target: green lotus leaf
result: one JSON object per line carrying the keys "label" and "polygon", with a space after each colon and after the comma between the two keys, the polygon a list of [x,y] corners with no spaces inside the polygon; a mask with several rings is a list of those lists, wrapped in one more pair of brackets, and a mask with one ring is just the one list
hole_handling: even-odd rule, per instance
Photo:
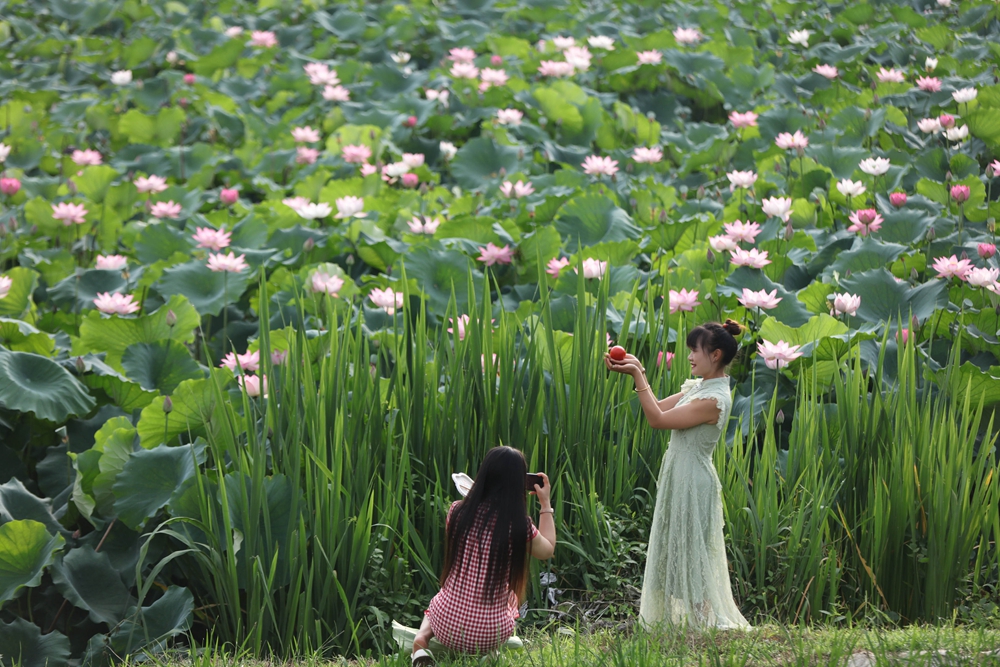
{"label": "green lotus leaf", "polygon": [[240,39],[232,39],[224,42],[215,47],[209,54],[200,58],[191,65],[195,73],[201,76],[209,76],[218,70],[234,66],[243,52],[245,45],[244,41]]}
{"label": "green lotus leaf", "polygon": [[843,179],[851,177],[857,168],[861,160],[871,156],[867,149],[860,148],[836,146],[828,143],[818,145],[811,145],[805,149],[805,153],[819,164],[830,170],[837,179]]}
{"label": "green lotus leaf", "polygon": [[185,346],[169,340],[150,343],[137,343],[130,346],[123,353],[121,363],[128,377],[137,382],[145,390],[169,394],[184,380],[202,377],[203,373],[198,363],[193,359]]}
{"label": "green lotus leaf", "polygon": [[959,368],[943,369],[935,373],[936,380],[943,386],[948,382],[947,387],[959,407],[968,399],[971,408],[975,411],[981,399],[985,409],[1000,402],[1000,366],[991,366],[988,371],[984,371],[970,361],[966,361]]}
{"label": "green lotus leaf", "polygon": [[641,231],[633,225],[630,217],[610,199],[604,195],[588,194],[571,198],[560,210],[557,216],[555,227],[566,241],[567,251],[574,253],[584,246],[592,246],[603,242],[636,239],[641,236]]}
{"label": "green lotus leaf", "polygon": [[194,475],[196,465],[204,460],[204,444],[193,444],[171,447],[163,444],[152,449],[143,449],[132,453],[113,486],[115,498],[115,509],[121,521],[134,530],[138,530],[168,502],[184,481]]}
{"label": "green lotus leaf", "polygon": [[882,241],[867,235],[855,248],[841,253],[829,268],[843,274],[847,272],[857,273],[881,267],[888,266],[907,250],[906,246]]}
{"label": "green lotus leaf", "polygon": [[38,586],[41,581],[43,571],[54,561],[56,553],[62,549],[65,539],[59,534],[53,535],[47,531],[45,525],[36,521],[26,519],[7,522],[0,526],[0,605],[13,598],[21,588]]}
{"label": "green lotus leaf", "polygon": [[120,270],[92,269],[82,270],[78,269],[75,274],[67,277],[49,290],[48,295],[54,303],[61,305],[69,305],[74,310],[83,310],[95,308],[94,301],[99,293],[108,293],[125,292],[128,284]]}
{"label": "green lotus leaf", "polygon": [[171,585],[161,597],[150,605],[140,609],[135,607],[129,609],[127,617],[108,639],[110,656],[132,654],[141,649],[186,632],[190,627],[193,618],[194,600],[192,593],[186,588]]}
{"label": "green lotus leaf", "polygon": [[96,508],[103,517],[114,516],[114,501],[113,486],[117,476],[123,468],[133,451],[137,432],[126,417],[112,418],[105,423],[95,436],[95,445],[93,450],[102,452],[98,464],[98,473],[91,482],[92,495],[96,503]]}
{"label": "green lotus leaf", "polygon": [[[108,352],[105,362],[113,368],[117,367],[124,352],[129,346],[138,343],[150,343],[170,338],[181,343],[190,342],[193,338],[193,332],[201,323],[201,319],[197,311],[186,298],[180,295],[170,297],[168,302],[152,313],[134,318],[112,317],[103,317],[96,311],[90,311],[80,324],[80,338],[86,349]],[[177,321],[173,327],[167,326],[167,314],[174,312]]]}
{"label": "green lotus leaf", "polygon": [[0,404],[11,410],[34,413],[38,418],[60,423],[72,415],[87,414],[96,403],[83,385],[59,364],[46,357],[26,352],[14,352],[0,349]]}
{"label": "green lotus leaf", "polygon": [[841,279],[841,291],[861,296],[861,303],[856,315],[869,323],[881,322],[894,324],[898,320],[908,321],[912,314],[922,321],[930,317],[937,308],[944,307],[948,303],[947,282],[933,279],[912,289],[907,282],[899,282],[885,267],[858,273]]}
{"label": "green lotus leaf", "polygon": [[[460,313],[468,311],[470,299],[478,301],[481,291],[482,273],[477,270],[469,257],[455,250],[433,250],[427,247],[418,247],[406,255],[405,268],[407,278],[415,279],[418,286],[427,295],[430,310],[439,316],[443,316],[454,291],[457,306]],[[469,275],[471,271],[475,294],[469,295]]]}
{"label": "green lotus leaf", "polygon": [[850,329],[847,324],[827,314],[822,314],[811,317],[804,325],[797,327],[792,327],[782,323],[773,317],[768,316],[760,326],[760,338],[773,343],[782,340],[792,345],[799,345],[809,350],[823,338],[849,333]]}
{"label": "green lotus leaf", "polygon": [[137,383],[133,382],[100,359],[91,354],[81,357],[86,372],[82,377],[83,384],[92,389],[98,389],[104,392],[112,402],[123,410],[130,412],[147,406],[156,395],[156,391],[148,391],[144,389]]}
{"label": "green lotus leaf", "polygon": [[133,598],[106,554],[97,552],[91,546],[82,546],[70,550],[63,558],[56,561],[52,569],[52,579],[57,589],[71,604],[88,612],[91,620],[114,627],[124,618]]}
{"label": "green lotus leaf", "polygon": [[501,177],[504,173],[511,174],[520,170],[519,151],[516,147],[500,145],[491,139],[481,136],[469,141],[460,149],[451,163],[451,174],[463,188],[470,190],[484,190],[493,181]]}
{"label": "green lotus leaf", "polygon": [[43,524],[50,533],[69,536],[70,532],[63,527],[53,513],[50,500],[46,498],[40,498],[26,489],[19,479],[15,478],[0,486],[0,523],[4,523],[18,520],[30,520]]}
{"label": "green lotus leaf", "polygon": [[40,331],[29,323],[22,320],[0,317],[0,345],[14,351],[28,352],[51,357],[55,347],[55,340],[50,334]]}
{"label": "green lotus leaf", "polygon": [[12,284],[8,293],[0,302],[0,317],[9,317],[20,318],[31,306],[31,296],[37,285],[38,274],[33,270],[23,267],[16,267],[2,275],[11,279]]}
{"label": "green lotus leaf", "polygon": [[[186,380],[180,383],[171,396],[172,411],[166,414],[163,409],[164,397],[157,397],[143,409],[137,427],[142,447],[149,449],[165,442],[170,442],[176,435],[191,433],[200,434],[216,407],[215,389],[212,385],[216,378],[212,377],[204,379]],[[216,370],[216,374],[229,372]]]}
{"label": "green lotus leaf", "polygon": [[224,307],[238,300],[250,282],[253,272],[249,269],[239,273],[211,271],[203,260],[193,260],[165,270],[163,276],[155,285],[157,290],[165,296],[182,295],[192,304],[199,314],[219,315]]}
{"label": "green lotus leaf", "polygon": [[20,667],[66,667],[70,656],[70,641],[66,636],[56,630],[43,635],[41,628],[22,618],[16,618],[10,623],[0,623],[0,655],[4,656],[4,664],[18,665]]}

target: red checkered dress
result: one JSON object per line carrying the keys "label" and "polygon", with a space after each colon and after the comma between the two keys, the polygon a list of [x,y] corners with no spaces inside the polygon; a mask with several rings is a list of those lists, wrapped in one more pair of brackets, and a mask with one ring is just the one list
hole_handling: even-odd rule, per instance
{"label": "red checkered dress", "polygon": [[[426,612],[435,638],[442,644],[450,649],[467,653],[482,653],[491,651],[501,646],[514,633],[515,619],[519,617],[517,595],[511,590],[506,600],[501,599],[490,605],[484,605],[481,600],[486,578],[486,567],[491,541],[487,533],[481,540],[470,540],[466,543],[460,570],[457,576],[450,574],[438,594],[432,599]],[[538,536],[538,531],[531,519],[527,517],[529,529],[528,542]],[[449,521],[458,501],[450,507],[446,523]],[[476,524],[477,530],[482,524]]]}

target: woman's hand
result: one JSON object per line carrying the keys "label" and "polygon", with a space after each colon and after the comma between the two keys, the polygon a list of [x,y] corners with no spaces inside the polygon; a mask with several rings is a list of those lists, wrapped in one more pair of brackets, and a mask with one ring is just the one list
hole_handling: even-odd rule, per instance
{"label": "woman's hand", "polygon": [[542,509],[549,509],[551,505],[550,497],[551,491],[551,487],[549,479],[545,473],[538,473],[542,478],[544,483],[540,485],[535,484],[533,493],[538,497]]}
{"label": "woman's hand", "polygon": [[607,352],[605,355],[605,363],[607,368],[612,371],[630,375],[634,378],[638,377],[644,372],[644,368],[639,360],[634,356],[630,354],[626,354],[625,358],[619,361],[613,360]]}

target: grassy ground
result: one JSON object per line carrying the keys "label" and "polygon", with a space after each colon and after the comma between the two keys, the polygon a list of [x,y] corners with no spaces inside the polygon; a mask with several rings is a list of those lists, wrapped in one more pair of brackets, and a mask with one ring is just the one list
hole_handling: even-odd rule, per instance
{"label": "grassy ground", "polygon": [[[1000,665],[1000,625],[989,627],[951,626],[913,626],[905,629],[885,630],[828,628],[806,629],[767,625],[748,633],[724,632],[709,634],[683,633],[667,636],[652,636],[641,632],[623,634],[604,631],[587,635],[576,635],[569,631],[525,637],[528,649],[483,659],[439,656],[439,665],[457,667],[466,665],[572,667],[649,667],[664,665],[699,665],[724,667],[846,665],[853,655],[860,665]],[[159,667],[216,667],[221,665],[247,667],[269,667],[273,665],[293,665],[297,667],[330,667],[337,665],[356,667],[402,667],[410,664],[408,656],[389,656],[379,660],[331,661],[315,658],[305,658],[292,662],[250,660],[227,654],[206,651],[193,660],[159,661]]]}

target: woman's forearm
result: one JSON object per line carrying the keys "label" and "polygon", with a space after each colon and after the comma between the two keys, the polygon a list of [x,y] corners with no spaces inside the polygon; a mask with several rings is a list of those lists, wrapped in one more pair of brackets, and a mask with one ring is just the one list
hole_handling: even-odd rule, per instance
{"label": "woman's forearm", "polygon": [[635,382],[640,404],[648,422],[654,429],[663,428],[661,422],[664,412],[661,408],[658,400],[652,391],[650,384],[642,373],[632,376]]}

